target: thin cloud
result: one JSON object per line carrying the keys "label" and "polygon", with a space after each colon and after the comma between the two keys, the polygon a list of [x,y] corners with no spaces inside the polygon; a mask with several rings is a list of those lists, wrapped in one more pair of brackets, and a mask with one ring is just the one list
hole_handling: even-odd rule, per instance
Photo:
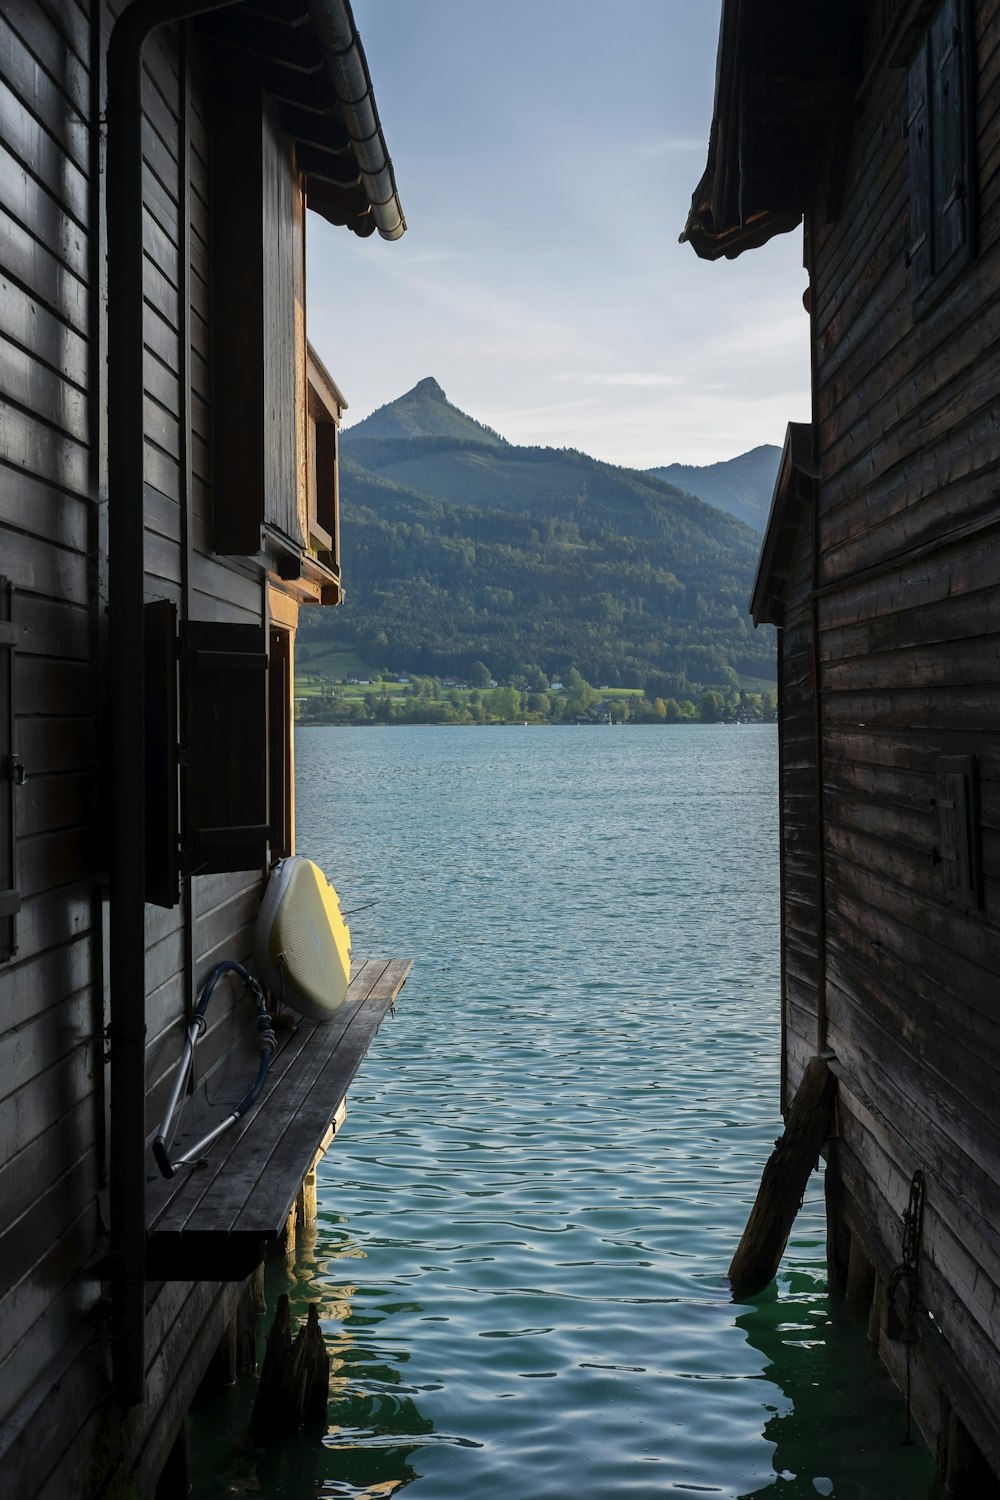
{"label": "thin cloud", "polygon": [[676,375],[647,372],[630,372],[581,374],[565,370],[556,376],[558,382],[585,386],[641,388],[654,387],[678,388],[685,383],[682,378]]}
{"label": "thin cloud", "polygon": [[707,140],[700,138],[671,138],[656,142],[651,142],[639,148],[644,154],[655,155],[691,153],[703,153],[707,151]]}

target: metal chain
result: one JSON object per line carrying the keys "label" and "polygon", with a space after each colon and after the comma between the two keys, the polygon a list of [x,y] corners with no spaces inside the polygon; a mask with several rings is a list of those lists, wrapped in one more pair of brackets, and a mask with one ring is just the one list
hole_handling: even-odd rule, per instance
{"label": "metal chain", "polygon": [[917,1337],[917,1315],[919,1307],[919,1277],[925,1190],[925,1182],[923,1172],[917,1168],[911,1179],[908,1204],[902,1216],[903,1231],[901,1249],[901,1262],[894,1268],[889,1280],[888,1293],[891,1306],[897,1288],[904,1283],[906,1288],[906,1306],[903,1331],[901,1337],[906,1349],[906,1406],[907,1414],[906,1441],[911,1442],[912,1419],[911,1406],[911,1377],[912,1349]]}

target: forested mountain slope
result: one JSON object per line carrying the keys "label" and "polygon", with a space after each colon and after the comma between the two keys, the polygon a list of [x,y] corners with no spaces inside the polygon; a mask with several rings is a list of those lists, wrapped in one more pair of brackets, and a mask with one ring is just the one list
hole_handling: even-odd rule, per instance
{"label": "forested mountain slope", "polygon": [[761,533],[765,530],[782,450],[775,445],[765,444],[729,460],[705,466],[675,464],[654,468],[645,472],[697,496],[713,506],[735,516]]}
{"label": "forested mountain slope", "polygon": [[[313,632],[352,638],[365,658],[383,669],[467,675],[476,660],[485,662],[498,679],[535,672],[558,678],[574,667],[592,682],[645,688],[655,677],[659,692],[682,694],[701,686],[732,685],[738,675],[774,678],[774,645],[771,631],[754,631],[745,613],[760,539],[744,524],[653,476],[605,464],[574,451],[512,446],[496,436],[449,435],[441,430],[456,412],[434,381],[422,381],[414,390],[342,435],[342,547],[347,600],[338,611],[312,616]],[[431,432],[386,437],[399,405],[410,423],[419,407]]]}

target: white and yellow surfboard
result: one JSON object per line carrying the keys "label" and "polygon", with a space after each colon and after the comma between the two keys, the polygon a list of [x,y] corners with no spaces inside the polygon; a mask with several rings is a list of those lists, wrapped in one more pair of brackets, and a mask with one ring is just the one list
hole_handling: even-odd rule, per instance
{"label": "white and yellow surfboard", "polygon": [[279,1003],[286,1004],[308,1019],[322,1021],[333,1015],[344,1002],[350,978],[350,934],[335,891],[317,865],[302,856],[292,856],[278,861],[272,871],[255,927],[254,954],[261,980]]}

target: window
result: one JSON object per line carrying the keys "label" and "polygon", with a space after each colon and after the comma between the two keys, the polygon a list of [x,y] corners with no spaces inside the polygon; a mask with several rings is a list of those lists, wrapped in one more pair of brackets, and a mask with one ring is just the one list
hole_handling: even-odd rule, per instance
{"label": "window", "polygon": [[281,130],[276,103],[264,94],[260,78],[237,56],[217,53],[213,70],[212,275],[214,548],[222,555],[257,556],[270,533],[276,546],[297,555],[303,544],[299,514],[299,414],[304,398],[304,196],[293,166],[291,143]]}
{"label": "window", "polygon": [[268,656],[265,626],[256,624],[189,621],[179,627],[174,603],[162,599],[146,604],[146,900],[167,908],[177,904],[179,880],[184,876],[262,869],[268,860],[269,828],[267,814]]}
{"label": "window", "polygon": [[943,0],[909,67],[907,128],[910,171],[910,229],[909,262],[916,315],[937,300],[973,256],[974,142],[971,126],[971,70],[972,34],[968,0]]}
{"label": "window", "polygon": [[331,377],[310,345],[307,364],[308,394],[307,514],[308,550],[313,560],[323,569],[321,598],[324,604],[340,603],[339,471],[338,456],[339,422],[346,403]]}

